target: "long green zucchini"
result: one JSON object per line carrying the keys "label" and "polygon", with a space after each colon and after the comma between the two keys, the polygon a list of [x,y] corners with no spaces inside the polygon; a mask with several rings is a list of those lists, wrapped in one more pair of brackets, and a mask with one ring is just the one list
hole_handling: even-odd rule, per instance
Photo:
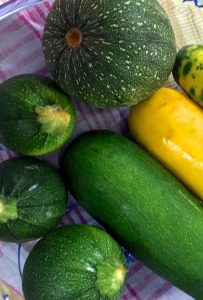
{"label": "long green zucchini", "polygon": [[63,161],[63,172],[70,191],[85,209],[102,224],[130,251],[147,266],[157,273],[197,299],[203,299],[203,208],[197,198],[191,194],[188,190],[159,163],[137,145],[123,137],[115,133],[107,131],[96,131],[82,135],[74,141],[65,154]]}

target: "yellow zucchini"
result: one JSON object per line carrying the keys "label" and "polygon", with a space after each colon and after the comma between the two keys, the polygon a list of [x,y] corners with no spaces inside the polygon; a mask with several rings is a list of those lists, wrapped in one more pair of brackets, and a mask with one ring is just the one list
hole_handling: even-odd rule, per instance
{"label": "yellow zucchini", "polygon": [[128,120],[130,131],[135,140],[151,153],[155,157],[166,167],[190,189],[199,197],[203,200],[203,186],[202,182],[203,174],[203,110],[191,100],[178,91],[168,88],[162,88],[149,98],[132,107],[130,111]]}

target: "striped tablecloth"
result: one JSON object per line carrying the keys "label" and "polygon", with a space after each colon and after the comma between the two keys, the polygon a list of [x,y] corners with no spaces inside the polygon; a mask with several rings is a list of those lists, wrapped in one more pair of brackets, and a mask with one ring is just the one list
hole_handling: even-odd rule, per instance
{"label": "striped tablecloth", "polygon": [[[41,44],[41,39],[46,17],[54,0],[48,0],[38,5],[22,11],[5,19],[0,22],[0,83],[13,76],[19,74],[36,72],[45,75],[49,75],[48,69],[44,59]],[[143,300],[165,299],[170,300],[191,300],[192,298],[173,286],[168,282],[160,278],[132,256],[126,253],[129,265],[129,272],[126,286],[122,300],[128,300],[132,299]],[[196,7],[194,1],[170,0],[159,0],[165,8],[172,22],[176,36],[178,48],[190,43],[199,43],[203,44],[203,8]],[[77,102],[77,126],[74,133],[73,138],[82,132],[95,129],[110,129],[121,133],[128,136],[127,125],[126,121],[128,113],[128,109],[120,109],[106,110],[93,108]],[[1,286],[1,280],[7,283],[19,296],[22,295],[21,282],[21,274],[26,257],[33,246],[35,242],[20,244],[22,245],[0,242],[0,288]],[[97,224],[70,196],[70,202],[69,209],[63,220],[62,225],[73,223],[80,223]],[[16,155],[4,147],[0,145],[0,161],[8,159]],[[51,155],[49,155],[44,159],[57,163],[58,152]],[[167,82],[167,86],[176,87],[175,83],[171,77]],[[0,300],[1,300],[1,288],[0,290]]]}

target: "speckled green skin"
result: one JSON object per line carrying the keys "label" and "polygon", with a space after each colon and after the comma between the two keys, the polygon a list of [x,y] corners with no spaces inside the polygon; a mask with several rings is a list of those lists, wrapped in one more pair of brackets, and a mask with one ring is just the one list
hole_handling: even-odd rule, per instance
{"label": "speckled green skin", "polygon": [[[61,88],[68,94],[86,103],[100,107],[109,107],[130,106],[146,98],[162,85],[168,78],[172,70],[175,59],[176,51],[174,34],[168,18],[162,8],[156,0],[113,0],[109,1],[103,0],[77,0],[56,0],[48,17],[44,32],[43,41],[44,54],[49,65],[53,76]],[[77,28],[82,32],[83,38],[79,48],[70,48],[65,42],[65,33],[72,28]]]}
{"label": "speckled green skin", "polygon": [[[10,79],[9,79],[0,85],[0,142],[15,152],[29,156],[37,156],[46,154],[57,150],[66,142],[72,133],[75,125],[75,109],[72,103],[67,96],[63,94],[52,80],[40,75],[30,74],[26,74],[24,75],[19,75]],[[37,122],[37,114],[35,111],[36,105],[44,106],[53,104],[60,106],[64,111],[69,113],[71,117],[68,130],[61,135],[60,136],[46,133],[42,131],[41,124]]]}
{"label": "speckled green skin", "polygon": [[109,298],[101,295],[96,285],[97,275],[97,264],[103,261],[108,257],[115,257],[120,263],[125,265],[125,258],[119,246],[107,233],[96,227],[85,225],[71,225],[59,229],[54,232],[50,233],[39,242],[32,250],[25,264],[23,272],[23,290],[26,300],[101,300],[120,299],[120,294],[123,287],[115,297]]}
{"label": "speckled green skin", "polygon": [[173,70],[173,76],[175,80],[189,97],[202,107],[203,107],[203,45],[197,44],[192,44],[184,47],[179,50],[177,54]]}
{"label": "speckled green skin", "polygon": [[10,241],[13,242],[33,239],[42,236],[57,225],[65,213],[67,204],[67,199],[66,190],[62,181],[56,170],[44,162],[29,158],[14,158],[16,159],[5,161],[0,164],[0,205],[3,198],[8,205],[11,198],[17,202],[17,211],[18,215],[16,220],[9,220],[5,223],[1,221],[1,212],[0,215],[0,240]]}
{"label": "speckled green skin", "polygon": [[83,207],[102,224],[131,252],[159,275],[165,278],[197,299],[202,299],[203,291],[203,279],[202,275],[203,265],[203,208],[196,197],[191,194],[187,189],[160,164],[136,144],[117,134],[107,131],[95,131],[85,134],[76,139],[68,149],[63,160],[64,177],[71,192]]}

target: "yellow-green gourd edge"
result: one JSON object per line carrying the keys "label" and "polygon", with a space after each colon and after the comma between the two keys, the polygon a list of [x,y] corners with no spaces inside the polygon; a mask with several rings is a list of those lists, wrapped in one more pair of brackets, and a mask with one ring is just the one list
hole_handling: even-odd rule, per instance
{"label": "yellow-green gourd edge", "polygon": [[179,85],[187,95],[199,105],[203,107],[203,45],[198,45],[191,44],[193,45],[188,45],[182,48],[178,51],[173,70],[173,76],[178,85]]}

